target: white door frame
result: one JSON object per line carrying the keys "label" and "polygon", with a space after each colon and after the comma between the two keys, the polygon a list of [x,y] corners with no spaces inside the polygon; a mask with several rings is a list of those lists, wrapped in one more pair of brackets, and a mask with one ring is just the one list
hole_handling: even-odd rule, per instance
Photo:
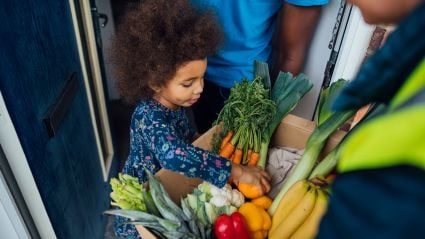
{"label": "white door frame", "polygon": [[10,239],[30,239],[31,237],[26,226],[24,221],[16,204],[4,177],[3,173],[0,170],[0,228],[2,228],[2,237]]}
{"label": "white door frame", "polygon": [[11,119],[6,107],[1,91],[0,92],[0,144],[5,154],[6,158],[15,177],[20,190],[26,203],[41,238],[56,238],[56,236],[37,187],[26,157]]}
{"label": "white door frame", "polygon": [[[323,8],[322,15],[319,22],[314,36],[312,40],[304,71],[312,80],[314,85],[311,91],[303,97],[292,113],[307,119],[312,119],[314,115],[314,109],[319,97],[325,70],[328,59],[332,51],[328,47],[328,43],[332,36],[333,27],[342,0],[338,1],[331,1],[328,5]],[[345,26],[341,26],[341,34],[338,39],[342,38],[341,46],[330,82],[335,81],[340,78],[351,80],[356,74],[359,67],[363,61],[369,42],[374,30],[374,26],[366,24],[358,8],[347,4],[346,14],[348,14],[351,7],[352,7],[351,13]],[[346,27],[346,32],[342,31]]]}
{"label": "white door frame", "polygon": [[365,58],[366,54],[375,26],[367,24],[364,20],[359,9],[355,6],[353,6],[352,11],[350,17],[348,21],[346,32],[342,44],[332,76],[331,83],[341,78],[348,80],[352,80],[356,75],[360,66]]}
{"label": "white door frame", "polygon": [[[109,173],[114,155],[114,152],[110,127],[106,104],[105,96],[101,71],[99,60],[99,55],[97,50],[95,33],[92,19],[92,13],[89,1],[85,0],[76,0],[80,6],[78,10],[74,4],[74,0],[69,0],[75,35],[80,59],[81,67],[89,109],[96,141],[100,164],[105,182],[108,180]],[[76,11],[81,12],[83,26],[79,26]],[[87,46],[88,52],[88,60],[84,56],[83,45]],[[82,42],[81,33],[85,35],[86,42]],[[92,94],[90,80],[91,78],[93,82],[92,82],[94,94]],[[88,72],[86,65],[91,67],[91,72]],[[97,105],[94,104],[93,99],[96,99]],[[101,125],[97,125],[97,121],[97,117]],[[95,113],[95,107],[98,111],[98,114]],[[104,137],[100,138],[100,133]]]}

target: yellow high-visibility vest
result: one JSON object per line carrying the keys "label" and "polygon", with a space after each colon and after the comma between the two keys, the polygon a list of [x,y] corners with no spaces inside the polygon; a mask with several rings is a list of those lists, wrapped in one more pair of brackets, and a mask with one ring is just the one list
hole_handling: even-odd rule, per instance
{"label": "yellow high-visibility vest", "polygon": [[425,99],[418,102],[410,103],[413,96],[425,96],[425,57],[409,77],[391,101],[387,112],[364,123],[349,136],[342,145],[340,159],[337,168],[339,172],[347,172],[357,170],[383,168],[402,165],[409,165],[418,167],[425,170]]}

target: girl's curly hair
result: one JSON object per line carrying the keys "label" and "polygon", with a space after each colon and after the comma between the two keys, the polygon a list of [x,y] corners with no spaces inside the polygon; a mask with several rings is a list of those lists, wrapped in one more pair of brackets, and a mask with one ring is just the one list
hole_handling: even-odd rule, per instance
{"label": "girl's curly hair", "polygon": [[117,88],[120,95],[129,103],[135,103],[141,99],[150,98],[153,94],[152,86],[164,86],[175,74],[178,69],[189,61],[202,59],[216,52],[222,40],[222,32],[218,22],[211,12],[203,12],[193,6],[186,0],[144,0],[139,3],[124,16],[113,39],[110,57],[115,66],[115,75],[117,79]]}

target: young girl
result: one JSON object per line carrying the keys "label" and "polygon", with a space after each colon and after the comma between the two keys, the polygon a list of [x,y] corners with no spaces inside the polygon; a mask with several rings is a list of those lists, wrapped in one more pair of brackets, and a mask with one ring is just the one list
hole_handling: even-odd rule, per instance
{"label": "young girl", "polygon": [[[265,191],[269,190],[269,177],[262,169],[255,167],[246,167],[233,164],[228,160],[205,150],[195,147],[191,143],[197,134],[190,128],[184,107],[192,106],[199,98],[203,90],[204,82],[203,78],[207,63],[206,57],[216,51],[221,39],[221,32],[217,23],[211,14],[201,12],[192,6],[185,0],[144,0],[125,16],[114,41],[113,50],[113,60],[116,65],[119,93],[128,101],[137,104],[132,117],[130,132],[130,152],[122,172],[138,177],[141,182],[147,181],[144,168],[154,173],[163,168],[179,172],[190,177],[198,177],[221,188],[231,177],[234,183],[241,182],[254,184]],[[130,238],[138,237],[137,233],[132,225],[122,225],[116,229],[118,234],[123,237]]]}

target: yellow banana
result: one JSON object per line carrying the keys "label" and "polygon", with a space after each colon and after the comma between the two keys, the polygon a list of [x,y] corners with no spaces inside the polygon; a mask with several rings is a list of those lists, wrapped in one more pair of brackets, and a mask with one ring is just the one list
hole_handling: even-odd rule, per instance
{"label": "yellow banana", "polygon": [[318,195],[316,200],[315,205],[311,213],[307,219],[304,222],[295,232],[290,238],[293,239],[311,239],[315,237],[317,233],[321,219],[324,214],[326,211],[328,203],[328,198],[327,194],[323,191],[322,190],[318,190]]}
{"label": "yellow banana", "polygon": [[271,232],[289,215],[291,211],[300,201],[306,193],[308,189],[309,185],[307,181],[305,180],[299,180],[291,187],[289,189],[281,200],[277,208],[275,213],[272,218],[272,225],[270,231]]}
{"label": "yellow banana", "polygon": [[308,217],[311,213],[314,207],[317,196],[317,191],[316,187],[309,187],[309,189],[302,199],[299,202],[296,206],[284,220],[280,222],[280,223],[269,235],[269,239],[286,239],[290,237],[303,223]]}
{"label": "yellow banana", "polygon": [[323,176],[316,176],[309,180],[309,181],[315,185],[316,187],[321,188],[326,188],[328,185],[329,184]]}

